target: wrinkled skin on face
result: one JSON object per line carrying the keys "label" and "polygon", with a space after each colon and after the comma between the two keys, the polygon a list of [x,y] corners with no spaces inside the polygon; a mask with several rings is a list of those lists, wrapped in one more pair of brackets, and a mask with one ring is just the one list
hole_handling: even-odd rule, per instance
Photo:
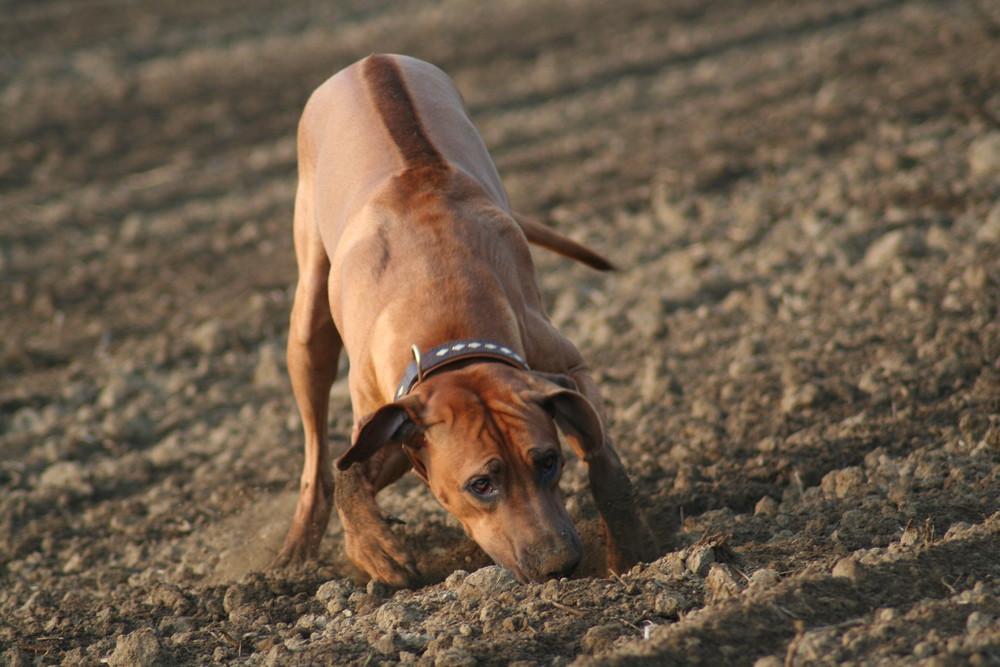
{"label": "wrinkled skin on face", "polygon": [[415,468],[425,479],[441,504],[461,521],[467,533],[496,561],[511,570],[523,580],[537,580],[571,573],[582,556],[582,545],[566,509],[558,484],[564,463],[557,432],[552,419],[539,404],[515,394],[505,401],[483,397],[469,387],[452,387],[446,401],[435,400],[427,403],[444,413],[425,429],[422,446],[410,449]]}
{"label": "wrinkled skin on face", "polygon": [[377,411],[359,430],[355,443],[336,464],[343,469],[381,446],[402,446],[415,470],[443,506],[461,521],[466,531],[496,562],[513,571],[522,581],[539,580],[571,574],[583,556],[582,543],[567,512],[559,484],[564,462],[555,421],[589,446],[600,447],[602,425],[585,397],[538,375],[490,362],[442,372],[425,380],[410,395]]}

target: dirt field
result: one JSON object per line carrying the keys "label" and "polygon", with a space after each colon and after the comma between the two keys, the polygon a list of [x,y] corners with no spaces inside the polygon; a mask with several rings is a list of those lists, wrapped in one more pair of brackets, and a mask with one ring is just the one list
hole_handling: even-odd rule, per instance
{"label": "dirt field", "polygon": [[[2,0],[0,16],[0,665],[341,664],[501,665],[780,664],[1000,665],[1000,4],[993,1],[783,0],[734,3],[681,0],[207,1]],[[487,560],[412,475],[383,493],[382,502],[419,554],[426,587],[395,592],[363,582],[343,559],[340,524],[333,520],[316,567],[289,572],[265,571],[289,524],[301,462],[301,433],[284,370],[283,350],[295,273],[290,233],[297,119],[310,92],[338,69],[374,51],[407,53],[436,63],[455,77],[517,206],[610,255],[625,270],[603,276],[537,252],[539,279],[554,321],[590,358],[612,414],[612,431],[658,533],[660,558],[618,578],[599,578],[600,546],[582,467],[572,462],[563,484],[591,555],[578,578],[521,586]],[[352,426],[344,381],[331,397],[334,451],[342,451]]]}

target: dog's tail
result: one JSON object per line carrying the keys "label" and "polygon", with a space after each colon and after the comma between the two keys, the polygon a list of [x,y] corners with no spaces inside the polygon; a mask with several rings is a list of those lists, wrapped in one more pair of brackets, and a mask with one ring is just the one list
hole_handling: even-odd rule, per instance
{"label": "dog's tail", "polygon": [[535,220],[515,213],[514,218],[529,242],[579,262],[600,271],[618,270],[617,266],[601,255],[587,247],[563,235]]}

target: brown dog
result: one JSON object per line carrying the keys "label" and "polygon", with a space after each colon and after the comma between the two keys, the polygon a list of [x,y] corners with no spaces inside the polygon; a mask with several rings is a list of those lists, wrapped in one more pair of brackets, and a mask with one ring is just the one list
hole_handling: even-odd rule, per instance
{"label": "brown dog", "polygon": [[[412,468],[490,557],[526,581],[571,573],[583,552],[558,486],[563,463],[556,425],[587,466],[592,492],[605,526],[609,567],[619,572],[645,556],[646,536],[633,505],[632,487],[605,432],[600,398],[579,351],[553,327],[543,311],[527,240],[601,269],[611,268],[607,259],[539,224],[513,215],[494,165],[449,77],[431,65],[408,57],[377,55],[346,68],[323,84],[308,101],[298,133],[299,179],[293,230],[299,271],[288,344],[288,368],[305,430],[305,462],[293,525],[275,562],[279,566],[315,557],[335,497],[350,559],[374,578],[398,587],[412,583],[418,574],[412,558],[376,505],[374,494]],[[339,472],[334,486],[327,442],[328,400],[342,346],[350,359],[349,384],[355,423],[351,446],[336,463]]]}

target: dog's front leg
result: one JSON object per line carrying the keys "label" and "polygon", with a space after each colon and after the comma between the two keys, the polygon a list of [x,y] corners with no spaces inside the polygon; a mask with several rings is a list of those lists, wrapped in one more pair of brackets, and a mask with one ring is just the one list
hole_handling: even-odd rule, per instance
{"label": "dog's front leg", "polygon": [[326,296],[326,281],[329,268],[321,247],[316,243],[307,249],[305,241],[297,237],[297,246],[300,250],[300,278],[293,306],[287,352],[288,369],[294,393],[303,423],[305,460],[300,485],[300,492],[292,524],[283,546],[273,562],[278,567],[299,564],[315,558],[329,520],[333,494],[332,464],[329,453],[327,420],[330,388],[335,378],[342,344],[331,317]]}
{"label": "dog's front leg", "polygon": [[652,540],[647,527],[636,506],[636,497],[630,480],[610,442],[606,440],[603,448],[585,460],[591,491],[602,520],[607,548],[607,567],[613,572],[622,573],[638,562],[653,559]]}
{"label": "dog's front leg", "polygon": [[580,391],[591,403],[600,415],[601,423],[605,425],[603,446],[586,454],[584,461],[587,468],[590,487],[597,508],[602,520],[607,550],[607,566],[612,572],[621,573],[640,561],[649,561],[655,557],[655,541],[648,526],[637,507],[637,498],[632,484],[614,448],[606,427],[607,423],[602,400],[596,385],[583,367],[571,374]]}
{"label": "dog's front leg", "polygon": [[365,461],[356,463],[346,470],[336,473],[335,502],[343,526],[346,552],[351,561],[375,579],[397,588],[413,585],[421,575],[415,561],[401,538],[391,530],[389,521],[377,505],[375,495],[379,490],[397,479],[410,468],[409,460],[399,446],[387,446]]}

